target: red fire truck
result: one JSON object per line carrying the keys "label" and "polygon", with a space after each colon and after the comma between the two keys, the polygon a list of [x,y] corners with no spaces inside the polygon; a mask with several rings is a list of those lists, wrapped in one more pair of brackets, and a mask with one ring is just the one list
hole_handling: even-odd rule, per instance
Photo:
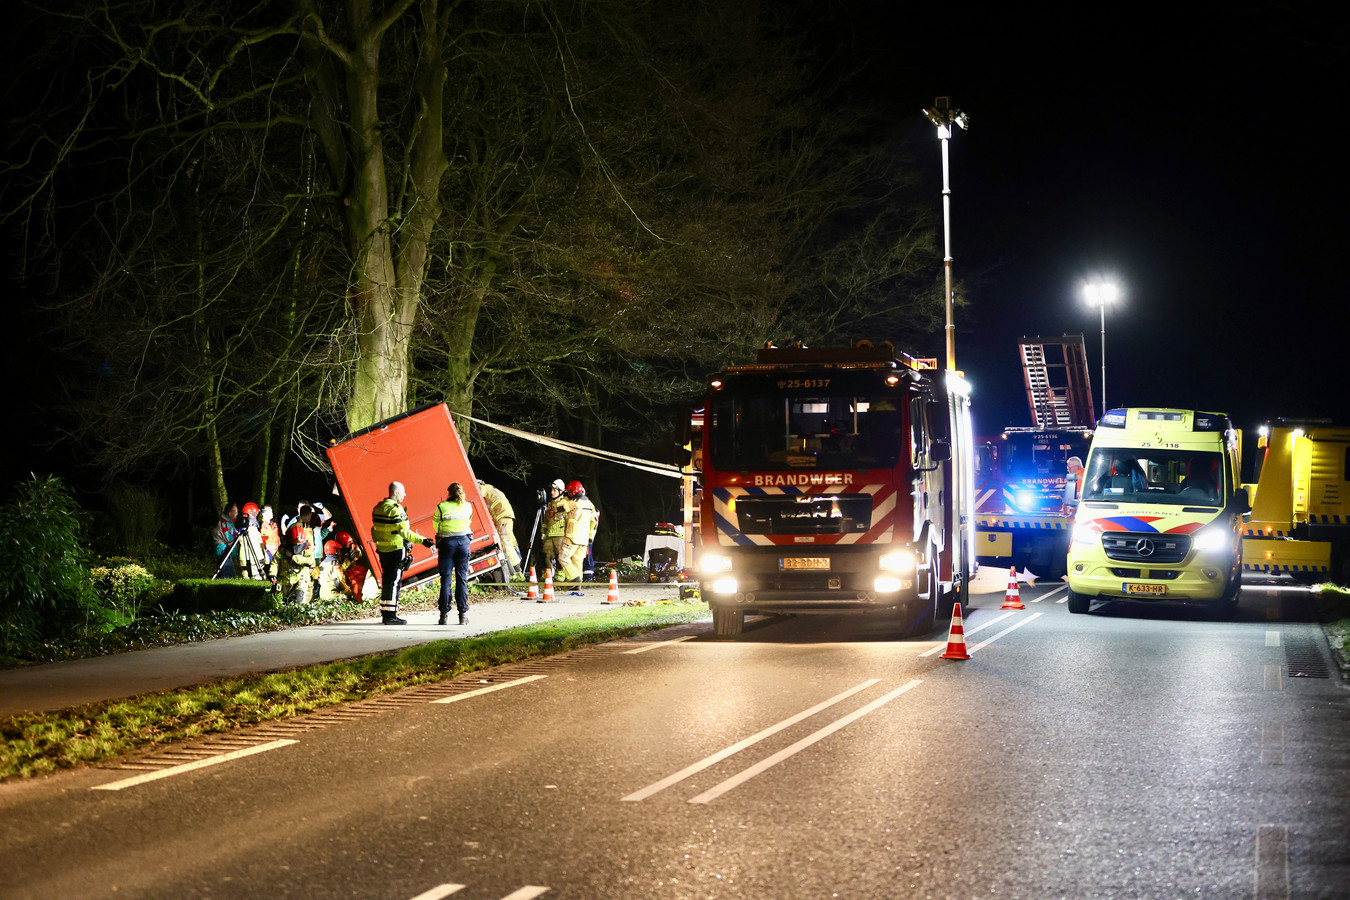
{"label": "red fire truck", "polygon": [[[382,585],[384,576],[371,537],[373,507],[387,496],[390,481],[401,481],[407,489],[406,508],[413,531],[434,538],[433,514],[451,482],[460,481],[473,508],[470,575],[503,581],[496,529],[480,494],[474,474],[446,404],[442,403],[423,407],[403,415],[390,418],[332,443],[326,452],[365,553],[366,561]],[[437,576],[437,550],[413,545],[413,562],[402,574],[405,587]]]}
{"label": "red fire truck", "polygon": [[703,420],[698,562],[701,592],[712,609],[716,633],[729,636],[741,633],[746,613],[835,613],[889,610],[906,632],[925,632],[962,597],[974,569],[973,450],[967,384],[958,373],[937,370],[934,362],[897,353],[891,345],[863,342],[854,348],[831,349],[767,347],[759,351],[756,364],[730,367],[710,379]]}

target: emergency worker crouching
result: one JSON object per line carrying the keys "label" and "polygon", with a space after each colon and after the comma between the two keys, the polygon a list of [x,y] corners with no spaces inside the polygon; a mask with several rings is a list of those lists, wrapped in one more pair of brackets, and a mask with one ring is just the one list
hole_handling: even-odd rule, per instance
{"label": "emergency worker crouching", "polygon": [[312,571],[316,564],[315,549],[312,540],[312,512],[307,508],[300,512],[282,540],[280,554],[280,579],[285,599],[303,604],[310,603],[314,581]]}
{"label": "emergency worker crouching", "polygon": [[401,586],[404,558],[416,541],[429,548],[435,544],[430,538],[425,538],[410,528],[406,511],[403,505],[407,490],[402,483],[395,481],[389,485],[389,496],[376,505],[372,514],[372,538],[380,563],[382,576],[381,609],[382,623],[388,625],[405,625],[406,620],[398,616],[398,594]]}
{"label": "emergency worker crouching", "polygon": [[340,576],[338,585],[339,595],[353,602],[358,602],[362,599],[365,580],[369,572],[368,567],[361,561],[362,555],[361,549],[350,534],[344,531],[335,533],[334,538],[338,546],[337,565]]}
{"label": "emergency worker crouching", "polygon": [[561,554],[570,503],[564,495],[565,485],[561,479],[555,479],[549,487],[550,496],[543,511],[541,530],[541,545],[544,567],[558,571],[561,567]]}
{"label": "emergency worker crouching", "polygon": [[509,500],[501,491],[490,484],[478,479],[478,487],[489,514],[497,529],[501,547],[509,564],[505,573],[508,580],[521,563],[521,557],[514,532],[515,513]]}
{"label": "emergency worker crouching", "polygon": [[584,488],[579,481],[572,481],[566,486],[569,503],[562,546],[559,558],[559,581],[580,581],[583,570],[584,559],[588,545],[594,533],[596,509],[586,496]]}

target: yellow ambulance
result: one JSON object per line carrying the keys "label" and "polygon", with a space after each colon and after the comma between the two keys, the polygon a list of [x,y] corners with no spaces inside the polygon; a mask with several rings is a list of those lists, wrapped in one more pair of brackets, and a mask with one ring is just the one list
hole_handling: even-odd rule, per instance
{"label": "yellow ambulance", "polygon": [[1237,607],[1242,565],[1241,517],[1250,510],[1246,490],[1240,487],[1240,437],[1225,414],[1168,408],[1127,408],[1110,410],[1098,424],[1090,448],[1067,560],[1068,606],[1071,613],[1087,613],[1093,600],[1163,601],[1205,605],[1220,613],[1229,614]]}

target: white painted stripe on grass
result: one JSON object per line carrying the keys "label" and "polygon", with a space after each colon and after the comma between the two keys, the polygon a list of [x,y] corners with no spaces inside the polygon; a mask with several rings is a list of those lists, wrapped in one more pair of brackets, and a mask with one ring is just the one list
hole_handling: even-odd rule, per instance
{"label": "white painted stripe on grass", "polygon": [[282,739],[240,750],[230,752],[217,756],[159,770],[130,778],[92,787],[92,790],[116,791],[214,765],[297,743],[296,740]]}
{"label": "white painted stripe on grass", "polygon": [[[999,615],[968,630],[964,628],[964,617],[963,620],[963,635],[966,636],[972,635],[990,627],[1000,621],[1013,615],[1015,611],[1007,611]],[[944,640],[935,646],[918,654],[921,657],[928,657],[945,650],[949,641]]]}
{"label": "white painted stripe on grass", "polygon": [[551,888],[544,886],[527,885],[518,889],[510,894],[505,896],[502,900],[532,900],[548,892]]}
{"label": "white painted stripe on grass", "polygon": [[705,804],[841,729],[922,683],[920,679],[915,679],[813,733],[799,741],[689,800],[689,803]]}
{"label": "white painted stripe on grass", "polygon": [[624,652],[625,655],[631,655],[645,652],[692,639],[695,635],[690,635],[665,641],[647,644]]}
{"label": "white painted stripe on grass", "polygon": [[620,801],[631,802],[640,801],[721,761],[740,751],[781,731],[881,681],[875,677],[861,683],[800,713],[796,714],[699,761],[665,778],[624,797]]}
{"label": "white painted stripe on grass", "polygon": [[451,703],[530,682],[539,680],[548,677],[544,675],[532,675],[499,684],[493,685],[460,694],[431,701],[431,703],[442,704]]}
{"label": "white painted stripe on grass", "polygon": [[972,655],[978,650],[992,643],[1007,634],[1029,623],[1044,613],[1034,613],[981,642],[967,646],[967,652]]}
{"label": "white painted stripe on grass", "polygon": [[410,900],[442,900],[442,898],[449,896],[463,889],[465,885],[447,883],[440,885],[422,893]]}

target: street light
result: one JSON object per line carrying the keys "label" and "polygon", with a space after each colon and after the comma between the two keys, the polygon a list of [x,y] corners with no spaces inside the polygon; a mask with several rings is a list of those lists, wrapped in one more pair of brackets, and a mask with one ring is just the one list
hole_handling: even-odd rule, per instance
{"label": "street light", "polygon": [[1101,379],[1102,415],[1107,413],[1106,399],[1105,316],[1106,306],[1119,298],[1120,292],[1118,286],[1111,282],[1100,281],[1086,283],[1082,290],[1083,295],[1089,304],[1097,306],[1100,310],[1101,322],[1101,344],[1102,370]]}
{"label": "street light", "polygon": [[936,97],[934,106],[923,110],[929,121],[937,127],[941,148],[943,176],[943,191],[945,297],[946,361],[948,370],[955,370],[952,267],[950,217],[949,165],[948,144],[952,131],[952,125],[957,125],[964,129],[968,128],[968,117],[963,111],[950,107],[950,97]]}

